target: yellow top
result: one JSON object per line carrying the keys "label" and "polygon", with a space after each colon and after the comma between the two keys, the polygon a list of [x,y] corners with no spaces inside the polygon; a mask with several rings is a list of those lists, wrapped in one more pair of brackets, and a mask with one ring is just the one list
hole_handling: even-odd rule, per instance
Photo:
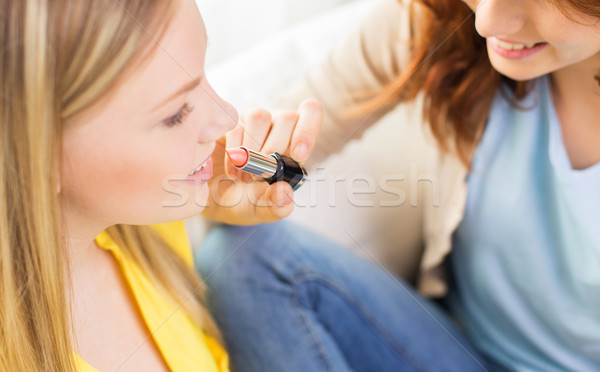
{"label": "yellow top", "polygon": [[[95,238],[97,245],[111,252],[117,261],[123,273],[125,281],[130,287],[144,320],[154,339],[163,358],[170,369],[175,372],[186,371],[229,372],[228,356],[224,350],[217,342],[207,335],[192,321],[178,304],[162,296],[138,266],[124,256],[119,248],[105,231]],[[186,234],[184,221],[154,225],[153,226],[163,238],[189,265],[193,266],[193,256]],[[95,368],[91,366],[76,354],[75,359],[78,371],[87,372],[98,372]]]}

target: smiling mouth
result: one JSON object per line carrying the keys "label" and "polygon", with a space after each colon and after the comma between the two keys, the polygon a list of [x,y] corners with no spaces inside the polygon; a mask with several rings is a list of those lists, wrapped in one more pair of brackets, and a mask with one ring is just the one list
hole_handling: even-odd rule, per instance
{"label": "smiling mouth", "polygon": [[205,169],[210,158],[207,160],[202,164],[191,171],[188,175],[189,176],[190,176],[196,173]]}
{"label": "smiling mouth", "polygon": [[518,50],[529,49],[544,43],[511,43],[505,42],[496,38],[492,38],[495,43],[504,49],[509,50]]}

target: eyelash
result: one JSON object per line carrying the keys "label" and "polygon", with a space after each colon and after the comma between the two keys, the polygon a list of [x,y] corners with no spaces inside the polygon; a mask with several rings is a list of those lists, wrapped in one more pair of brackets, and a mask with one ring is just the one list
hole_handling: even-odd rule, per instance
{"label": "eyelash", "polygon": [[194,106],[190,105],[189,103],[185,103],[184,105],[178,113],[174,116],[168,119],[167,119],[165,123],[167,127],[173,127],[183,123],[189,114],[194,110]]}

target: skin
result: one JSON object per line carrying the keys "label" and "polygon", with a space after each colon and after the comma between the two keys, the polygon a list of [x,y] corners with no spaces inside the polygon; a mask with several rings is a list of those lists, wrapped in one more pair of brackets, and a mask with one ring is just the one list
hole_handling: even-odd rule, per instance
{"label": "skin", "polygon": [[[144,65],[128,76],[117,92],[99,102],[66,124],[63,137],[63,155],[58,195],[61,205],[64,236],[70,254],[72,291],[68,296],[72,308],[73,340],[77,340],[76,352],[90,364],[100,370],[125,370],[163,371],[166,367],[144,324],[138,309],[112,255],[95,244],[94,237],[113,224],[143,225],[182,220],[199,214],[209,205],[207,216],[228,222],[254,223],[275,221],[291,213],[293,206],[290,186],[282,182],[273,185],[236,178],[228,184],[221,196],[226,200],[238,191],[251,196],[225,208],[211,202],[211,183],[191,184],[179,181],[210,157],[214,160],[214,179],[225,176],[228,164],[224,162],[223,148],[244,144],[256,150],[273,150],[294,155],[299,162],[305,160],[312,150],[322,119],[322,108],[313,100],[303,102],[297,112],[284,112],[275,117],[263,110],[257,110],[244,117],[240,126],[238,112],[215,93],[205,77],[204,67],[207,39],[204,24],[194,0],[182,0],[175,18],[160,42],[160,46]],[[164,104],[158,105],[174,92],[200,76],[200,85]],[[168,120],[178,114],[186,102],[194,107],[182,123],[172,126],[167,125]],[[307,150],[302,154],[296,154],[295,149],[303,144]],[[175,207],[164,207],[174,202],[181,202]]]}
{"label": "skin", "polygon": [[[563,137],[573,168],[583,169],[600,161],[600,127],[597,120],[600,115],[600,88],[594,76],[600,73],[600,21],[580,13],[572,12],[577,22],[568,18],[560,11],[545,1],[537,0],[466,0],[465,3],[475,12],[477,32],[487,39],[488,52],[491,63],[496,70],[506,76],[519,81],[533,79],[550,73],[554,104],[560,121]],[[549,44],[545,49],[527,58],[520,60],[507,59],[495,52],[490,46],[492,37],[524,43],[545,42]]]}

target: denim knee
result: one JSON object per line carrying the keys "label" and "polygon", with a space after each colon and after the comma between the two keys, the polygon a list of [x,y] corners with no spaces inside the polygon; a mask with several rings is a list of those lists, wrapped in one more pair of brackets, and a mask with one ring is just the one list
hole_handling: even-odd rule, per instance
{"label": "denim knee", "polygon": [[211,230],[207,235],[200,246],[195,251],[194,260],[197,271],[204,277],[208,275],[222,263],[225,257],[226,257],[230,254],[236,238],[236,227],[227,225],[220,225]]}
{"label": "denim knee", "polygon": [[317,234],[302,227],[288,222],[279,222],[252,226],[231,226],[227,225],[219,226],[209,233],[195,257],[196,268],[213,290],[222,290],[241,282],[251,282],[255,283],[271,280],[276,277],[281,281],[293,282],[295,277],[313,272],[322,272],[332,261],[338,264],[347,259],[349,254],[346,250],[333,244]]}
{"label": "denim knee", "polygon": [[297,230],[289,224],[282,222],[277,223],[248,226],[221,225],[215,228],[207,235],[200,248],[196,251],[195,258],[196,269],[207,281],[221,275],[231,275],[232,269],[238,274],[245,270],[250,270],[258,264],[267,261],[271,258],[282,258],[276,251],[287,250],[297,248],[293,242],[297,240],[291,237]]}

